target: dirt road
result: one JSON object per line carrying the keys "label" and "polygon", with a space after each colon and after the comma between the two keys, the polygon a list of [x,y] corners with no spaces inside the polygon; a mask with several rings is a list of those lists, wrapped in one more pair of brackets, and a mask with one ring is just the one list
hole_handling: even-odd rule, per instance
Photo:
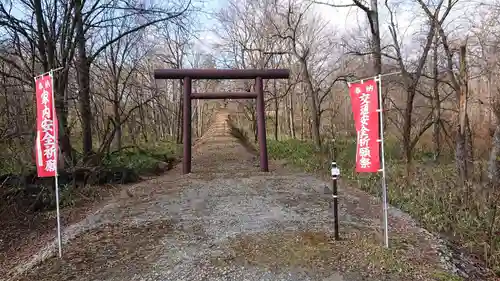
{"label": "dirt road", "polygon": [[320,281],[397,280],[453,280],[438,252],[439,245],[431,235],[416,226],[408,216],[394,209],[390,209],[391,250],[383,249],[380,234],[380,206],[378,201],[363,192],[341,188],[340,214],[342,241],[333,241],[333,218],[330,206],[331,195],[324,193],[328,183],[310,175],[290,171],[271,161],[271,173],[259,173],[258,158],[250,152],[232,135],[227,113],[219,112],[211,129],[195,146],[193,153],[193,174],[181,176],[180,165],[164,176],[131,186],[134,197],[116,198],[100,211],[90,215],[84,221],[66,228],[63,260],[50,256],[54,252],[54,242],[32,260],[19,266],[14,272],[21,273],[11,280],[258,280],[316,280]]}

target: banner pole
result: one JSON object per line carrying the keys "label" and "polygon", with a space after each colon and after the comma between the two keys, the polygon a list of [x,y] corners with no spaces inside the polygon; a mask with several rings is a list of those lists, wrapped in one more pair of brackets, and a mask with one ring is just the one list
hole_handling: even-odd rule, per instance
{"label": "banner pole", "polygon": [[[55,186],[56,204],[57,227],[58,250],[59,258],[62,258],[62,247],[61,230],[60,211],[59,196],[58,173],[58,156],[59,149],[57,149],[54,157],[55,163],[55,173],[54,182]],[[52,92],[52,96],[53,124],[57,124],[58,127],[60,125],[57,121],[57,116],[55,106],[55,96],[54,92],[53,73],[52,69],[49,73],[51,81]],[[56,140],[58,139],[59,129],[54,127],[54,131],[58,133],[55,136]]]}
{"label": "banner pole", "polygon": [[[61,229],[60,214],[59,197],[58,178],[58,174],[56,169],[55,181],[56,201],[57,222],[57,231],[58,247],[59,257],[62,258],[62,248]],[[57,162],[57,156],[55,159],[56,159]]]}
{"label": "banner pole", "polygon": [[[400,74],[402,73],[401,71],[397,71],[397,72],[386,73],[384,74],[380,74],[374,77],[378,77],[380,79],[382,77],[394,75]],[[354,83],[361,82],[365,80],[369,80],[373,78],[373,76],[372,76],[370,77],[369,77],[361,79],[350,81],[349,80],[348,84],[350,83]]]}
{"label": "banner pole", "polygon": [[384,145],[383,108],[382,92],[381,75],[379,74],[376,78],[376,82],[378,82],[378,94],[379,112],[380,140],[379,140],[381,156],[381,169],[382,175],[381,182],[383,202],[383,212],[384,234],[384,239],[385,247],[387,248],[389,247],[388,218],[388,207],[387,192],[386,179],[385,162]]}
{"label": "banner pole", "polygon": [[35,80],[40,77],[43,76],[48,75],[46,74],[52,75],[53,72],[58,71],[63,69],[65,67],[59,67],[57,68],[49,70],[51,71],[45,72],[43,73],[34,77]]}

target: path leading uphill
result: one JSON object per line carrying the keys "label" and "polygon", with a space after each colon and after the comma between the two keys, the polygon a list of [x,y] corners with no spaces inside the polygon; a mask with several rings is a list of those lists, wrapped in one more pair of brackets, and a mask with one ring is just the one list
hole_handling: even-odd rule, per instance
{"label": "path leading uphill", "polygon": [[51,244],[32,260],[19,266],[17,280],[118,280],[180,280],[305,280],[331,281],[386,280],[453,280],[443,267],[447,267],[438,254],[438,243],[429,233],[418,228],[409,217],[394,209],[390,209],[390,220],[392,251],[382,249],[378,232],[380,207],[377,200],[359,191],[342,189],[340,217],[343,242],[332,241],[332,215],[330,207],[331,195],[324,193],[328,183],[310,175],[293,173],[271,162],[270,173],[259,172],[258,158],[233,135],[228,112],[220,111],[216,116],[211,128],[195,145],[193,151],[193,174],[181,175],[181,164],[164,176],[129,187],[135,195],[131,198],[118,198],[80,223],[65,228],[64,260],[49,256],[55,245]]}

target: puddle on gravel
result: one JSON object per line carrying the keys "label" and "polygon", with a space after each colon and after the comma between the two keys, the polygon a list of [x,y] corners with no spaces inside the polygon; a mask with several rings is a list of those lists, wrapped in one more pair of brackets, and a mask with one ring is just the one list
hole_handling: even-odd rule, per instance
{"label": "puddle on gravel", "polygon": [[111,224],[104,225],[98,229],[88,231],[79,235],[63,248],[63,259],[61,260],[56,256],[45,261],[27,274],[18,279],[19,281],[38,280],[36,281],[88,280],[97,278],[103,281],[109,277],[130,276],[132,272],[139,274],[149,268],[151,263],[161,252],[160,241],[163,237],[172,231],[172,223],[168,221],[153,221],[135,225]]}

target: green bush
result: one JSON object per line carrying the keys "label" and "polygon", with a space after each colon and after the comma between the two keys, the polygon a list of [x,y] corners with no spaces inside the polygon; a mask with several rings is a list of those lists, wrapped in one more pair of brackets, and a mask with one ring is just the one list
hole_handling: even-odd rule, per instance
{"label": "green bush", "polygon": [[132,169],[139,173],[148,173],[153,171],[157,166],[158,162],[167,162],[174,158],[176,159],[179,149],[178,145],[172,142],[161,142],[159,143],[149,144],[142,147],[132,147],[121,150],[117,152],[113,152],[104,159],[104,165],[111,168],[118,167],[123,167]]}
{"label": "green bush", "polygon": [[285,159],[289,161],[293,164],[297,165],[303,168],[308,172],[314,172],[318,171],[326,164],[316,158],[319,152],[312,143],[293,139],[288,140],[279,141],[273,140],[268,140],[268,152],[271,158],[276,159]]}

